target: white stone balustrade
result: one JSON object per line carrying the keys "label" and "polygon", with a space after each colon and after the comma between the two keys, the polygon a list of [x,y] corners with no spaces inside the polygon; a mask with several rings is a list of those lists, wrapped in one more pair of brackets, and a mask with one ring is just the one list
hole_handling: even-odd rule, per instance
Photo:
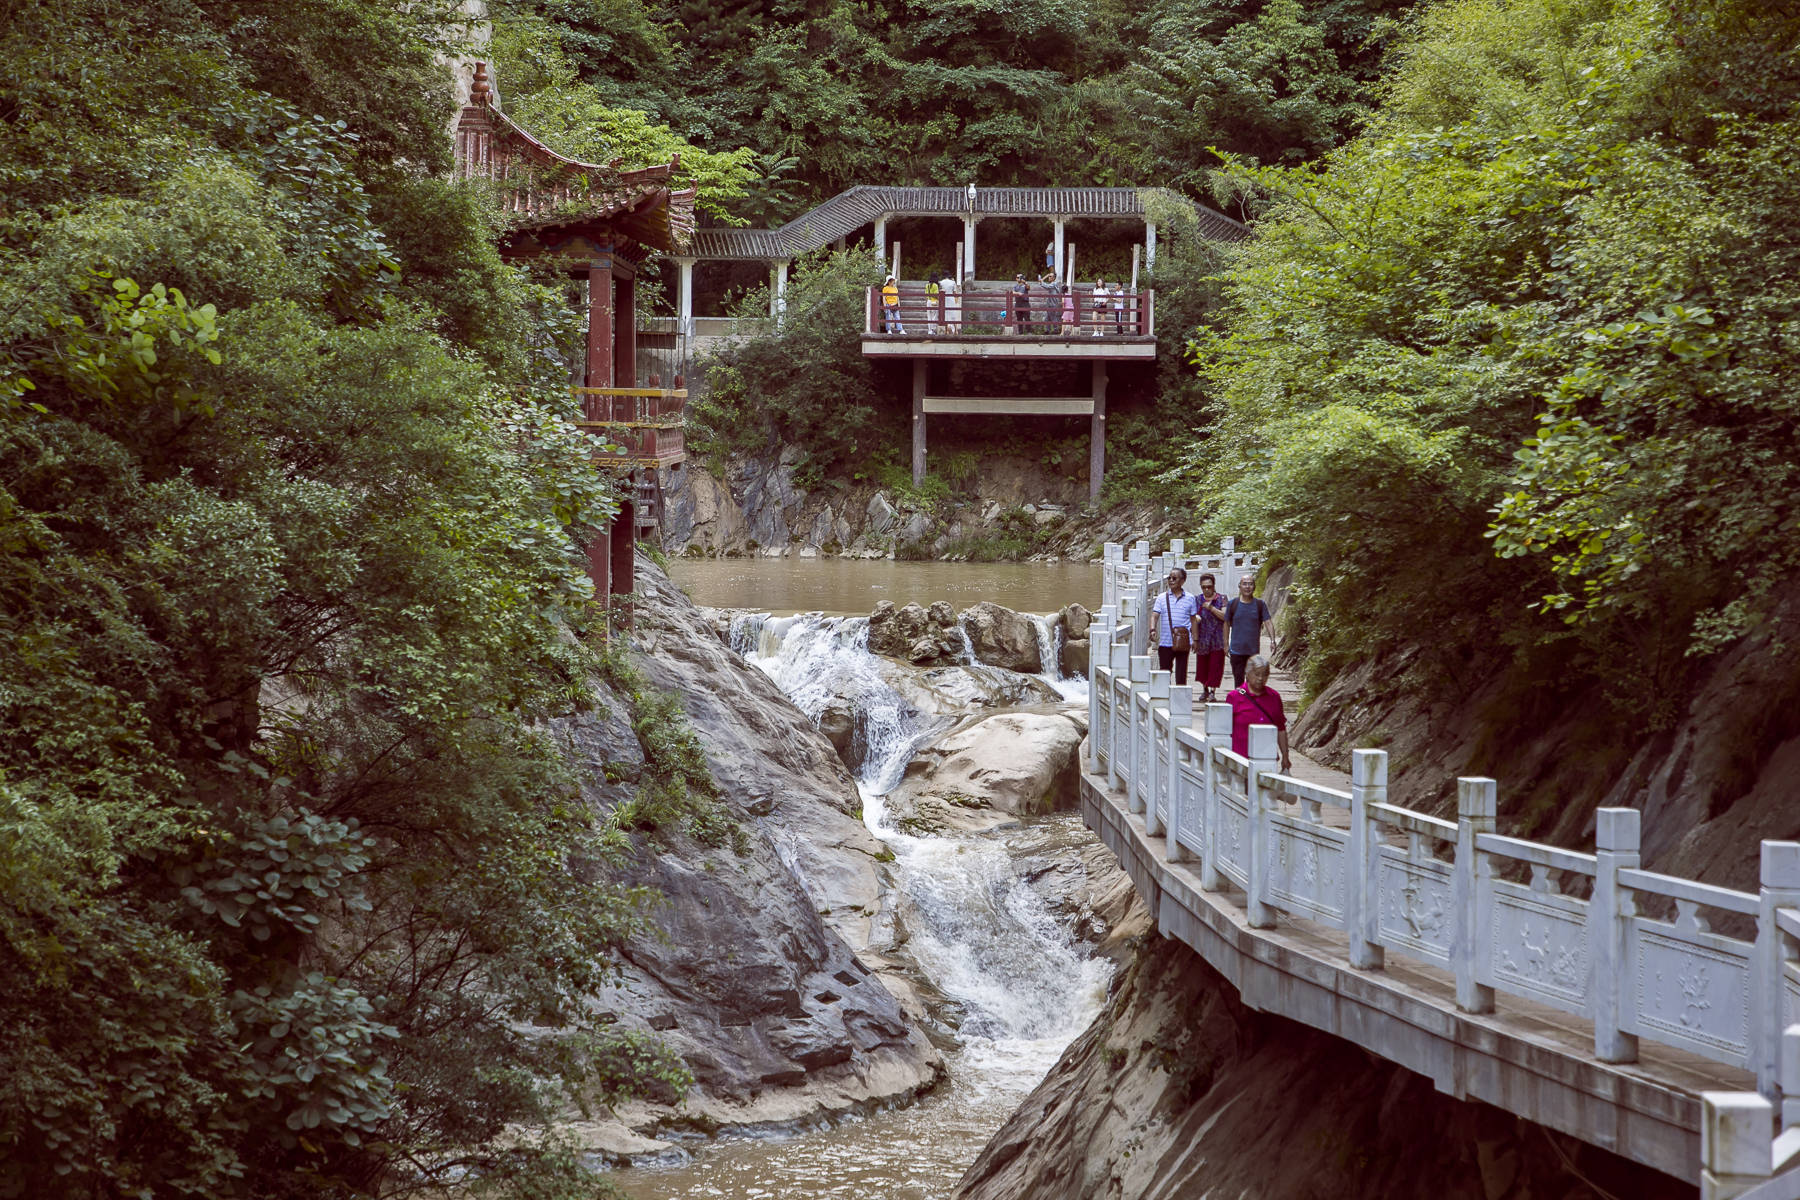
{"label": "white stone balustrade", "polygon": [[[1768,1098],[1756,1092],[1702,1092],[1702,1149],[1701,1200],[1800,1200],[1800,1150],[1800,1108],[1792,1097],[1800,1096],[1800,1024],[1787,1026],[1779,1043],[1779,1084],[1783,1099],[1776,1133],[1777,1110]],[[1781,908],[1784,937],[1800,926],[1800,910]]]}
{"label": "white stone balustrade", "polygon": [[[1455,976],[1455,1006],[1466,1013],[1487,1013],[1512,996],[1555,1007],[1593,1021],[1595,1059],[1631,1063],[1643,1038],[1755,1072],[1766,1098],[1780,1099],[1780,1031],[1800,1016],[1800,843],[1764,841],[1761,893],[1740,892],[1641,869],[1638,811],[1600,809],[1595,853],[1582,853],[1496,833],[1498,786],[1492,779],[1459,779],[1457,821],[1389,805],[1385,751],[1356,750],[1348,793],[1278,773],[1275,728],[1252,726],[1248,757],[1231,752],[1229,705],[1193,706],[1190,694],[1124,641],[1130,605],[1103,609],[1094,627],[1095,665],[1090,693],[1090,769],[1107,777],[1151,835],[1166,837],[1168,860],[1196,862],[1202,890],[1241,889],[1249,926],[1268,929],[1284,916],[1302,918],[1346,933],[1350,966],[1376,972],[1395,954],[1445,968]],[[1754,941],[1714,931],[1708,914],[1722,912],[1755,921]],[[1788,1105],[1800,1117],[1800,1090]]]}
{"label": "white stone balustrade", "polygon": [[1149,618],[1155,597],[1160,595],[1169,568],[1179,566],[1188,571],[1187,591],[1198,595],[1198,574],[1212,572],[1218,592],[1230,598],[1236,597],[1238,580],[1245,575],[1255,578],[1261,567],[1257,556],[1236,551],[1228,539],[1217,555],[1189,555],[1182,540],[1174,540],[1166,554],[1151,556],[1148,541],[1139,541],[1129,549],[1121,543],[1104,543],[1102,562],[1102,609],[1112,609],[1114,627],[1130,626],[1133,654],[1151,653],[1148,642]]}

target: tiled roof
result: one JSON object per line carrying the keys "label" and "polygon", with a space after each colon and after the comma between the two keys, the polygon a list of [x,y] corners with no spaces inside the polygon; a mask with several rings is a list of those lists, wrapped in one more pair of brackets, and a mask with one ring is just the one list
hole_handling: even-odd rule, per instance
{"label": "tiled roof", "polygon": [[606,165],[581,162],[559,154],[512,121],[493,104],[484,63],[476,63],[469,104],[462,111],[455,134],[455,154],[459,176],[491,178],[501,185],[501,204],[512,232],[523,233],[602,224],[618,236],[655,250],[678,252],[689,246],[695,227],[695,188],[674,190],[672,184],[680,160],[634,170],[621,170],[618,160]]}
{"label": "tiled roof", "polygon": [[[737,259],[758,260],[791,259],[818,249],[884,216],[921,215],[962,215],[972,210],[965,187],[893,187],[860,185],[844,191],[777,229],[706,228],[696,230],[688,254],[703,260]],[[1073,188],[977,188],[973,208],[976,217],[1046,217],[1143,219],[1145,194],[1164,197],[1195,209],[1203,235],[1217,241],[1239,241],[1250,235],[1247,226],[1166,189],[1077,187]]]}

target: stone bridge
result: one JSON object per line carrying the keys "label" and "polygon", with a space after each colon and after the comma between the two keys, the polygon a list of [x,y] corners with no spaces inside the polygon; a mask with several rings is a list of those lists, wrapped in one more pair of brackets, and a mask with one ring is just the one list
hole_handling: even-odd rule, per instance
{"label": "stone bridge", "polygon": [[1763,841],[1759,892],[1736,891],[1641,868],[1637,809],[1600,809],[1595,850],[1587,853],[1500,835],[1494,779],[1459,778],[1455,821],[1388,804],[1386,752],[1355,750],[1351,778],[1335,787],[1279,772],[1275,727],[1252,726],[1245,756],[1232,752],[1230,705],[1196,706],[1145,651],[1152,582],[1188,558],[1179,545],[1153,559],[1144,542],[1130,552],[1107,546],[1103,607],[1093,630],[1089,733],[1081,792],[1082,815],[1127,871],[1164,935],[1182,940],[1235,986],[1246,1004],[1335,1035],[1429,1078],[1447,1094],[1482,1101],[1700,1186],[1706,1200],[1800,1200],[1800,1141],[1800,842]]}

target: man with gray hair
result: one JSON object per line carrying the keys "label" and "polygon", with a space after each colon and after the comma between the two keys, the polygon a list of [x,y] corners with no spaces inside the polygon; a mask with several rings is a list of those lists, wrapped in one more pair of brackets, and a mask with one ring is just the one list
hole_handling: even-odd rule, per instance
{"label": "man with gray hair", "polygon": [[1267,657],[1257,653],[1248,660],[1245,681],[1227,694],[1233,715],[1231,748],[1234,753],[1247,756],[1249,751],[1249,730],[1254,725],[1265,724],[1276,726],[1281,769],[1284,773],[1292,770],[1283,700],[1277,691],[1268,685],[1270,663]]}

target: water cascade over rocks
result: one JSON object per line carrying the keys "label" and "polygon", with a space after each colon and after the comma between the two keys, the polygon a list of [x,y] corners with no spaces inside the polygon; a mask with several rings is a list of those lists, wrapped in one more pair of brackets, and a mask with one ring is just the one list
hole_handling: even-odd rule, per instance
{"label": "water cascade over rocks", "polygon": [[882,1114],[780,1145],[718,1147],[692,1166],[628,1182],[632,1196],[789,1195],[937,1200],[946,1196],[974,1154],[1100,1008],[1111,973],[1111,962],[1089,956],[1072,927],[1095,933],[1081,897],[1086,869],[1110,870],[1105,858],[1082,855],[1090,840],[1073,814],[1064,813],[992,832],[919,836],[890,820],[888,801],[922,751],[942,740],[951,746],[981,720],[1036,719],[1069,727],[1071,749],[1081,734],[1061,709],[1085,692],[1085,682],[1060,678],[1057,633],[1048,620],[1028,617],[1023,623],[1042,674],[1014,672],[977,661],[977,645],[961,621],[926,619],[909,644],[928,637],[950,651],[929,667],[910,666],[870,652],[870,618],[736,613],[713,620],[733,649],[775,682],[793,703],[829,733],[847,717],[847,763],[853,760],[867,827],[893,851],[891,925],[894,951],[916,964],[932,1015],[952,1049],[947,1083],[913,1108]]}

